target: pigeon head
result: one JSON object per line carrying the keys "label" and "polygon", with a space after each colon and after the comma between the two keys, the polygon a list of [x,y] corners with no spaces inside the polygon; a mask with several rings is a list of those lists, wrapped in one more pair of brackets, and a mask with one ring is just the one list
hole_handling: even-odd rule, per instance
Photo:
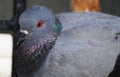
{"label": "pigeon head", "polygon": [[[32,53],[33,52],[38,48],[42,49],[40,48],[42,48],[41,45],[43,46],[47,46],[45,45],[51,43],[49,42],[54,42],[55,38],[56,39],[62,28],[62,26],[59,20],[56,18],[55,17],[51,10],[48,9],[42,6],[37,5],[33,6],[29,8],[25,11],[22,14],[19,19],[20,28],[20,32],[22,32],[27,35],[24,38],[24,42],[22,43],[26,42],[26,43],[22,45],[28,46],[28,44],[30,48],[29,48],[30,50],[31,48],[30,53],[32,49]],[[30,40],[32,41],[27,41]],[[35,46],[37,47],[34,47]]]}
{"label": "pigeon head", "polygon": [[27,9],[27,10],[23,12],[19,19],[20,28],[20,32],[26,34],[23,38],[21,35],[22,40],[19,40],[17,48],[15,54],[15,67],[17,68],[17,72],[20,76],[23,75],[30,73],[31,73],[39,68],[43,61],[46,56],[50,50],[54,45],[58,35],[60,32],[62,28],[62,26],[59,21],[59,20],[55,18],[54,14],[48,9],[42,6],[35,5],[37,6],[32,6],[32,7]]}
{"label": "pigeon head", "polygon": [[52,12],[53,11],[51,11],[48,9],[42,6],[36,5],[34,6],[33,6],[29,8],[25,11],[23,12],[19,19],[19,22],[21,30],[19,31],[26,33],[24,34],[28,34],[35,30],[38,31],[36,30],[40,30],[41,33],[47,33],[47,30],[49,33],[50,30],[58,33],[61,31],[62,27],[58,20],[57,20]]}

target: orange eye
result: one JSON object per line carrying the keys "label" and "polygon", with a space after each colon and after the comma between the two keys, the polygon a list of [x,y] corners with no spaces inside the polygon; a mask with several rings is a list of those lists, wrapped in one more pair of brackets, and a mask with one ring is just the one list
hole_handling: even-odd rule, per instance
{"label": "orange eye", "polygon": [[37,28],[38,28],[42,27],[43,23],[43,21],[41,19],[37,24]]}

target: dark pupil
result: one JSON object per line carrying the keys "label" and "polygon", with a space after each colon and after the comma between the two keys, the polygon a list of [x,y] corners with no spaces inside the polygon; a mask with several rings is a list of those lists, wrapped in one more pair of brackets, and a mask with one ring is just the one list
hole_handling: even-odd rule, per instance
{"label": "dark pupil", "polygon": [[37,25],[37,29],[38,28],[42,27],[43,23],[43,22],[44,21],[40,20]]}

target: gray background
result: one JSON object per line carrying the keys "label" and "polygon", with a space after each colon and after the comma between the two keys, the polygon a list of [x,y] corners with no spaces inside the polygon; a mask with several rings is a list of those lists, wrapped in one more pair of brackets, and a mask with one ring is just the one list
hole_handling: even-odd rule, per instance
{"label": "gray background", "polygon": [[[33,5],[37,5],[36,4],[45,6],[50,9],[54,12],[57,13],[66,12],[70,12],[70,0],[27,0],[27,7],[29,7]],[[120,4],[120,0],[100,0],[100,3],[101,11],[109,14],[120,16],[120,8],[119,10]],[[13,8],[12,4],[13,6],[13,0],[0,0],[0,20],[7,19],[11,18],[13,13],[12,10],[13,12],[12,8]]]}

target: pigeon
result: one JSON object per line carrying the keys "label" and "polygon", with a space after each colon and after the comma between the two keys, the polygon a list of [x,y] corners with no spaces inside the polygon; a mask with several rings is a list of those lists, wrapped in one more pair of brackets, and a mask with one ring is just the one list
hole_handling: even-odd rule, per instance
{"label": "pigeon", "polygon": [[[117,77],[114,75],[116,68],[116,64],[119,69],[117,69],[117,72],[119,72],[120,66],[119,60],[120,48],[120,40],[119,36],[120,28],[119,23],[120,25],[120,18],[115,16],[108,15],[108,14],[89,12],[84,12],[64,13],[55,15],[48,9],[42,6],[37,5],[30,8],[29,8],[20,16],[19,20],[20,28],[20,32],[24,33],[25,35],[18,40],[18,43],[15,54],[15,63],[16,71],[18,75],[18,77],[109,77]],[[120,76],[118,73],[118,77]]]}
{"label": "pigeon", "polygon": [[39,68],[42,63],[42,60],[46,57],[47,53],[49,53],[50,50],[53,46],[57,37],[59,34],[62,28],[61,24],[58,19],[56,19],[54,15],[51,11],[46,8],[42,6],[34,6],[28,9],[21,15],[19,19],[20,29],[18,35],[19,33],[19,39],[18,39],[16,48],[14,54],[15,66],[18,77],[31,77],[29,76],[31,75],[27,76],[27,75],[34,72]]}

